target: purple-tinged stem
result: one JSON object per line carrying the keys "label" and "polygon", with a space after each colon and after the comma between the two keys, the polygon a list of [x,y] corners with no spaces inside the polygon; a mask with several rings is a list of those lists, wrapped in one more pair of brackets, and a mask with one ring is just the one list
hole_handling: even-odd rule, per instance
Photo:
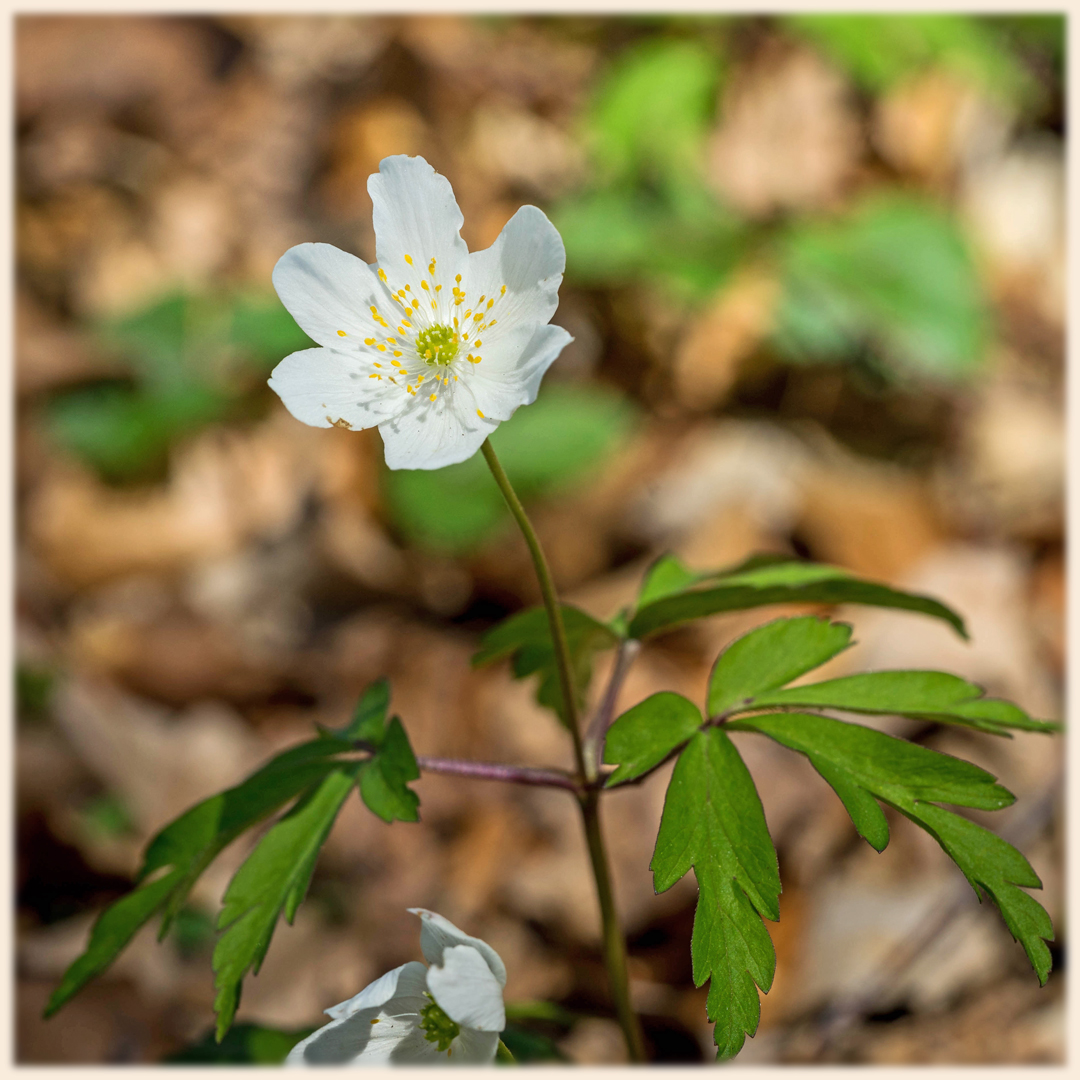
{"label": "purple-tinged stem", "polygon": [[416,760],[420,769],[425,771],[536,786],[558,787],[577,793],[580,785],[574,776],[562,770],[508,765],[494,763],[422,756],[417,756]]}
{"label": "purple-tinged stem", "polygon": [[595,713],[584,738],[584,746],[587,764],[592,765],[593,771],[591,779],[598,777],[601,770],[606,733],[613,720],[618,696],[630,667],[640,651],[642,643],[633,639],[628,639],[621,642],[617,651],[613,668],[601,702]]}

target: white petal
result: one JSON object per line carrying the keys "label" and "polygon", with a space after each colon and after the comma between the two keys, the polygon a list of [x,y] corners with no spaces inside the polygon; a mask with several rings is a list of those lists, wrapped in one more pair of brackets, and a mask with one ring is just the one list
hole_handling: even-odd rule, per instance
{"label": "white petal", "polygon": [[468,373],[468,386],[476,400],[478,408],[487,416],[505,420],[520,406],[535,401],[543,376],[565,346],[574,339],[563,327],[547,324],[535,328],[519,327],[489,349],[485,343],[483,362]]}
{"label": "white petal", "polygon": [[339,1019],[349,1016],[362,1009],[383,1005],[400,992],[404,995],[422,995],[425,988],[426,967],[418,961],[412,961],[388,972],[370,984],[353,997],[323,1011],[334,1019]]}
{"label": "white petal", "polygon": [[368,428],[381,423],[406,408],[409,398],[403,388],[390,383],[386,378],[379,380],[370,378],[372,362],[366,357],[351,355],[327,348],[315,348],[290,354],[275,367],[268,382],[294,417],[307,424],[319,427],[344,426],[356,429]]}
{"label": "white petal", "polygon": [[431,259],[436,259],[436,271],[440,281],[453,283],[454,276],[466,268],[469,250],[459,235],[463,220],[449,181],[433,169],[423,158],[397,155],[382,159],[378,173],[369,177],[368,190],[373,202],[373,219],[378,264],[385,270],[393,289],[406,282],[411,283],[414,297],[422,297],[418,284],[425,278]]}
{"label": "white petal", "polygon": [[450,1048],[449,1063],[460,1065],[477,1065],[490,1064],[496,1056],[499,1039],[498,1032],[478,1031],[463,1026],[460,1035],[454,1039]]}
{"label": "white petal", "polygon": [[[512,217],[490,248],[469,255],[466,308],[482,295],[496,299],[488,317],[496,319],[496,326],[483,331],[485,361],[488,348],[516,326],[545,324],[549,321],[558,306],[558,292],[565,266],[565,251],[561,236],[543,212],[534,206],[523,206]],[[507,287],[506,295],[500,295],[503,284]]]}
{"label": "white petal", "polygon": [[304,332],[321,345],[332,347],[362,347],[363,339],[381,331],[370,316],[370,304],[381,309],[391,307],[386,293],[371,268],[362,260],[329,244],[305,243],[288,250],[276,264],[272,277],[274,286],[283,303]]}
{"label": "white petal", "polygon": [[[389,977],[393,976],[393,990],[390,997],[377,1004],[358,1008],[324,1026],[295,1046],[286,1059],[286,1065],[376,1065],[399,1061],[433,1061],[439,1056],[434,1045],[426,1041],[419,1027],[421,1010],[429,1003],[424,995],[426,970],[421,963],[411,962],[391,972],[361,992],[358,998],[370,992],[373,997],[381,997],[390,985]],[[358,999],[354,998],[334,1008],[334,1012],[344,1009]]]}
{"label": "white petal", "polygon": [[501,959],[492,947],[482,940],[466,934],[444,917],[427,909],[407,909],[421,918],[421,948],[426,960],[431,964],[442,966],[444,948],[463,944],[471,946],[481,953],[500,986],[506,986],[506,969]]}
{"label": "white petal", "polygon": [[464,461],[475,454],[485,439],[497,425],[497,420],[478,416],[474,395],[462,382],[439,389],[435,402],[430,402],[428,394],[418,393],[410,398],[407,408],[380,424],[379,429],[384,441],[386,464],[391,469],[435,469]]}
{"label": "white petal", "polygon": [[502,1032],[506,1024],[501,984],[479,951],[470,944],[446,946],[443,951],[443,965],[429,968],[427,977],[428,987],[436,1002],[450,1018],[459,1024],[481,1031]]}

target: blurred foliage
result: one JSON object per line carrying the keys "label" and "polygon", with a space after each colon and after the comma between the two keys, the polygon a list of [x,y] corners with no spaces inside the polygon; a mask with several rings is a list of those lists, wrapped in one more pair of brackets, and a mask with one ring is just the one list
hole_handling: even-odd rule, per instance
{"label": "blurred foliage", "polygon": [[941,380],[968,374],[980,362],[987,336],[986,312],[975,270],[954,219],[934,205],[911,196],[875,195],[838,221],[797,221],[780,241],[780,257],[785,290],[773,339],[785,359],[799,363],[848,359],[864,352],[895,372]]}
{"label": "blurred foliage", "polygon": [[107,793],[94,798],[81,809],[80,817],[85,827],[101,837],[112,838],[136,834],[135,823],[130,812],[122,799],[113,793]]}
{"label": "blurred foliage", "polygon": [[982,91],[1000,101],[1015,105],[1029,99],[1034,90],[1033,80],[1005,41],[1001,27],[994,19],[963,14],[921,13],[902,15],[859,14],[793,15],[783,20],[791,30],[816,45],[862,89],[873,94],[882,93],[900,81],[933,66],[943,66],[974,82]]}
{"label": "blurred foliage", "polygon": [[201,1039],[164,1059],[164,1064],[183,1065],[249,1065],[262,1066],[281,1065],[294,1045],[313,1032],[310,1028],[293,1031],[285,1031],[243,1022],[232,1027],[219,1044],[215,1039],[214,1032],[210,1031]]}
{"label": "blurred foliage", "polygon": [[42,720],[46,717],[55,687],[55,675],[51,669],[20,663],[15,666],[14,683],[16,714],[20,722],[34,722]]}
{"label": "blurred foliage", "polygon": [[[581,476],[619,446],[628,437],[635,413],[629,402],[609,391],[553,385],[544,390],[532,406],[520,409],[491,435],[491,441],[519,495],[525,500],[553,491]],[[473,548],[510,520],[505,504],[480,453],[466,461],[440,470],[386,470],[384,482],[387,504],[395,526],[411,543],[451,553]]]}
{"label": "blurred foliage", "polygon": [[131,379],[84,386],[59,394],[48,403],[48,427],[56,440],[112,482],[142,479],[159,471],[171,445],[186,434],[236,413],[237,402],[256,374],[269,369],[284,356],[311,343],[275,298],[249,295],[202,297],[175,293],[121,319],[106,322],[97,329],[102,346],[118,353],[130,365]]}
{"label": "blurred foliage", "polygon": [[614,61],[582,119],[582,139],[593,155],[597,181],[590,191],[569,199],[553,210],[553,218],[566,243],[568,275],[572,280],[589,284],[623,283],[641,276],[675,292],[703,298],[713,291],[738,261],[743,226],[738,217],[719,204],[703,185],[703,149],[712,121],[724,64],[717,52],[699,41],[661,37],[634,46]]}

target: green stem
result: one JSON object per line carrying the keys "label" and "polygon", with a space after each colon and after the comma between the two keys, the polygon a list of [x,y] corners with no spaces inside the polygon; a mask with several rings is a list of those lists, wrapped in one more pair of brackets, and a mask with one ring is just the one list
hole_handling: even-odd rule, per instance
{"label": "green stem", "polygon": [[489,440],[485,440],[481,449],[496,482],[529,547],[548,617],[565,711],[565,719],[573,740],[576,766],[579,777],[584,781],[593,779],[585,761],[569,649],[562,614],[551,573],[536,533]]}
{"label": "green stem", "polygon": [[638,1018],[631,1004],[625,940],[619,925],[615,906],[608,861],[599,818],[599,791],[589,790],[580,800],[589,853],[596,884],[602,919],[603,952],[617,1017],[624,1034],[630,1059],[633,1063],[642,1063],[646,1061],[642,1033]]}
{"label": "green stem", "polygon": [[516,1059],[500,1037],[498,1043],[495,1062],[502,1065],[517,1065]]}
{"label": "green stem", "polygon": [[599,819],[599,791],[589,786],[595,778],[595,767],[584,755],[570,655],[561,609],[547,562],[534,529],[489,441],[485,440],[481,448],[490,469],[528,545],[536,571],[549,621],[567,723],[573,740],[577,774],[583,790],[579,797],[586,837],[601,913],[604,957],[617,1016],[623,1032],[631,1062],[644,1062],[645,1058],[641,1028],[630,1002],[626,947],[616,912],[608,861]]}

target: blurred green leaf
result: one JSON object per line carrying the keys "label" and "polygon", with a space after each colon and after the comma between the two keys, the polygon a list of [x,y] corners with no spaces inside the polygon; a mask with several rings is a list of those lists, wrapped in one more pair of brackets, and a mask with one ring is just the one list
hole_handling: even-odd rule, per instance
{"label": "blurred green leaf", "polygon": [[292,1048],[315,1029],[285,1031],[243,1022],[231,1028],[220,1043],[216,1040],[214,1030],[210,1031],[200,1040],[165,1058],[163,1063],[174,1065],[281,1065]]}
{"label": "blurred green leaf", "polygon": [[[492,434],[491,441],[518,494],[527,500],[576,479],[618,447],[630,430],[634,414],[631,406],[621,397],[593,386],[587,389],[553,386],[544,391],[533,405],[521,408]],[[414,544],[449,552],[463,552],[478,545],[509,519],[504,501],[480,453],[467,461],[439,470],[388,470],[383,474],[387,504],[396,527]]]}
{"label": "blurred green leaf", "polygon": [[518,1064],[548,1062],[565,1063],[568,1059],[558,1048],[554,1040],[548,1036],[533,1031],[519,1024],[508,1023],[500,1037]]}
{"label": "blurred green leaf", "polygon": [[699,174],[704,141],[715,106],[721,66],[717,56],[693,40],[652,37],[619,56],[602,81],[586,120],[587,137],[604,182],[612,183],[640,178],[679,184]]}
{"label": "blurred green leaf", "polygon": [[641,607],[656,600],[681,592],[691,587],[700,577],[684,566],[681,561],[671,554],[665,554],[656,560],[648,569],[642,583],[637,600],[637,606]]}
{"label": "blurred green leaf", "polygon": [[268,368],[274,366],[292,352],[313,347],[314,343],[300,328],[275,294],[239,296],[232,301],[231,312],[230,340],[241,353]]}
{"label": "blurred green leaf", "polygon": [[134,479],[155,471],[162,464],[169,447],[177,438],[225,416],[230,401],[224,393],[209,386],[187,385],[162,395],[151,395],[123,386],[105,384],[73,390],[51,400],[47,412],[47,422],[52,438],[92,466],[104,477],[111,480]]}
{"label": "blurred green leaf", "polygon": [[703,723],[700,709],[684,697],[671,691],[662,691],[652,695],[622,714],[613,722],[606,736],[603,761],[608,764],[617,764],[619,768],[607,778],[606,786],[611,787],[638,777],[660,764],[671,752],[691,738]]}
{"label": "blurred green leaf", "polygon": [[970,374],[983,360],[988,329],[985,305],[973,263],[954,220],[936,206],[907,196],[889,195],[872,197],[847,218],[836,222],[811,221],[794,224],[780,243],[784,290],[774,337],[780,352],[790,361],[815,363],[847,359],[869,344],[895,373],[950,381]]}
{"label": "blurred green leaf", "polygon": [[135,825],[129,810],[118,796],[111,794],[105,794],[92,800],[81,809],[80,816],[85,826],[93,832],[102,837],[115,837],[132,834],[135,830]]}
{"label": "blurred green leaf", "polygon": [[915,13],[903,15],[868,14],[790,15],[784,21],[794,31],[814,43],[862,88],[873,93],[882,93],[901,80],[934,65],[944,66],[971,80],[987,94],[1012,105],[1021,103],[1033,92],[1032,80],[995,30],[992,16],[950,13]]}
{"label": "blurred green leaf", "polygon": [[17,662],[15,669],[15,701],[17,718],[21,721],[38,721],[46,716],[56,686],[56,675],[51,669]]}

